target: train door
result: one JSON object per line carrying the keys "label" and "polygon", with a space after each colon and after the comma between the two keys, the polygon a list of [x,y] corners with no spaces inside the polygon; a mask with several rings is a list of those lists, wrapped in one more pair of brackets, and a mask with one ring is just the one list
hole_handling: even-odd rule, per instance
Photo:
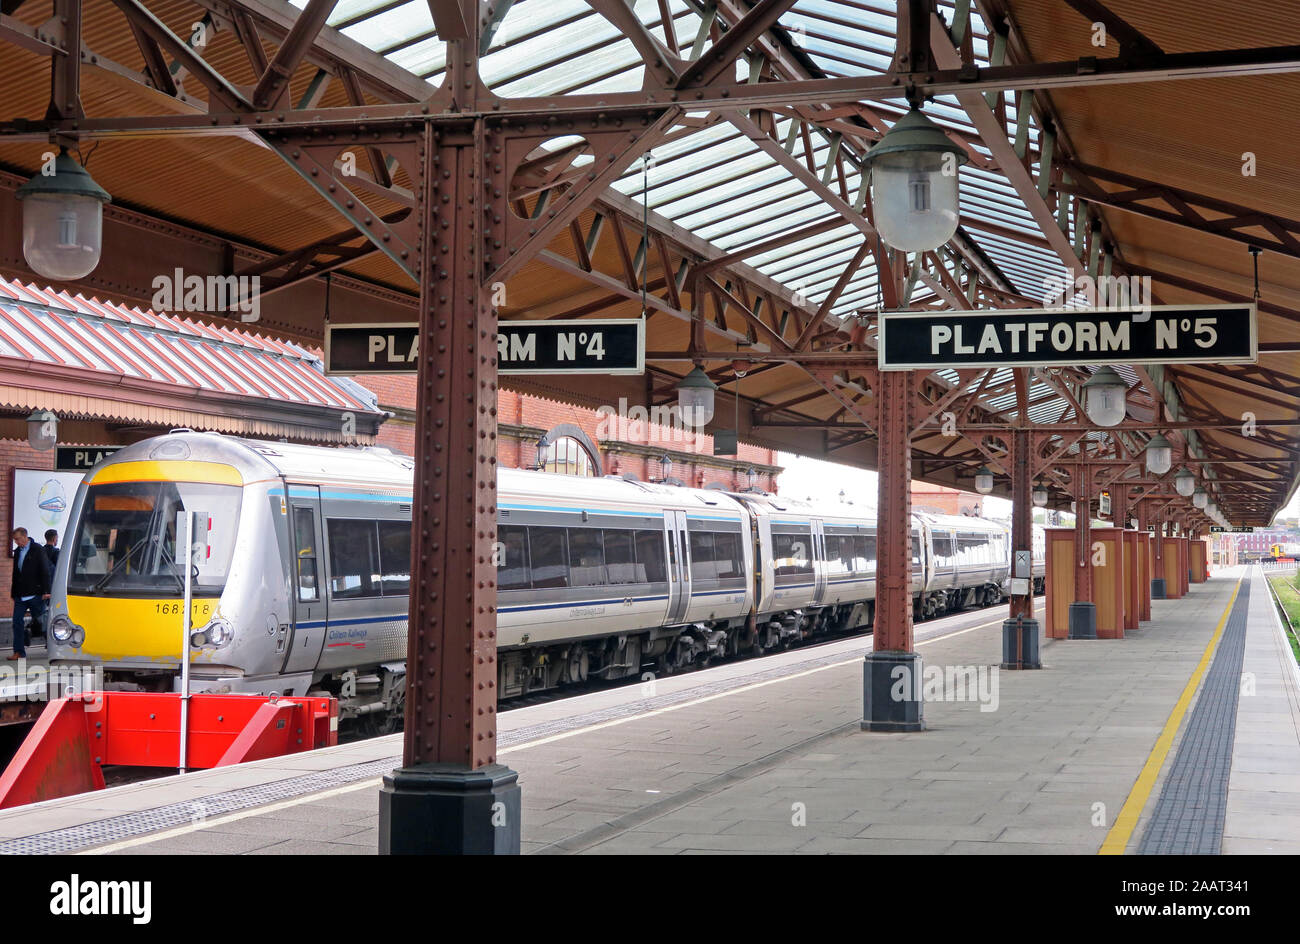
{"label": "train door", "polygon": [[821,604],[825,598],[827,583],[827,568],[825,545],[824,522],[816,518],[810,520],[813,547],[810,549],[814,566],[814,588],[812,601],[814,605]]}
{"label": "train door", "polygon": [[665,523],[669,563],[669,599],[667,622],[671,624],[683,622],[691,596],[688,534],[686,514],[680,510],[665,510]]}
{"label": "train door", "polygon": [[293,485],[289,488],[290,526],[294,563],[293,567],[294,625],[284,668],[285,672],[309,670],[317,666],[327,630],[328,604],[324,584],[324,550],[318,486]]}

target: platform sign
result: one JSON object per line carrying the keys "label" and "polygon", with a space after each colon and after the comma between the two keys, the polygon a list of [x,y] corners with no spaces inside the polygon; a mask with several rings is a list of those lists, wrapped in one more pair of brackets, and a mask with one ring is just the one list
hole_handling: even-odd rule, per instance
{"label": "platform sign", "polygon": [[105,445],[101,446],[56,446],[56,469],[61,471],[88,470],[94,467],[99,461],[111,455],[123,447],[116,445]]}
{"label": "platform sign", "polygon": [[1234,527],[1210,526],[1209,531],[1212,533],[1242,533],[1251,534],[1255,533],[1255,527]]}
{"label": "platform sign", "polygon": [[[585,374],[618,375],[644,373],[644,321],[640,319],[597,320],[556,320],[500,321],[497,327],[498,374]],[[418,325],[414,323],[326,325],[325,358],[327,375],[360,375],[416,372],[419,358]]]}
{"label": "platform sign", "polygon": [[878,365],[880,369],[988,368],[1021,366],[1109,364],[1253,363],[1258,359],[1257,310],[1255,304],[1152,306],[1145,308],[1069,309],[1011,309],[972,311],[881,312],[879,324]]}

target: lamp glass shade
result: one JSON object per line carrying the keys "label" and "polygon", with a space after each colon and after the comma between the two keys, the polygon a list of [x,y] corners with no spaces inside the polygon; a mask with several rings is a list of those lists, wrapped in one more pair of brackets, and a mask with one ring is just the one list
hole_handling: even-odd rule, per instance
{"label": "lamp glass shade", "polygon": [[977,471],[975,477],[975,489],[979,494],[986,495],[992,491],[994,484],[994,474],[985,466],[981,466]]}
{"label": "lamp glass shade", "polygon": [[665,482],[670,476],[672,468],[672,460],[666,453],[660,458],[659,462],[661,469],[661,477]]}
{"label": "lamp glass shade", "polygon": [[1206,509],[1208,501],[1208,495],[1203,488],[1197,487],[1194,491],[1191,497],[1193,506],[1199,509]]}
{"label": "lamp glass shade", "polygon": [[1181,468],[1174,478],[1174,484],[1177,494],[1183,497],[1190,497],[1193,493],[1196,487],[1196,480],[1195,475],[1186,468]]}
{"label": "lamp glass shade", "polygon": [[948,137],[941,128],[914,107],[897,122],[865,156],[871,167],[871,194],[876,228],[884,242],[896,249],[911,252],[931,251],[945,244],[953,237],[959,222],[959,166],[967,161],[966,153]]}
{"label": "lamp glass shade", "polygon": [[32,448],[41,451],[47,451],[53,448],[57,442],[58,417],[53,412],[46,410],[40,410],[32,413],[27,417],[28,441]]}
{"label": "lamp glass shade", "polygon": [[757,478],[757,471],[751,467],[746,470],[746,479],[747,487],[751,489],[756,488]]}
{"label": "lamp glass shade", "polygon": [[34,195],[24,199],[22,227],[23,254],[28,265],[41,276],[56,281],[71,281],[88,275],[98,265],[102,247],[102,204],[93,198],[77,196]]}
{"label": "lamp glass shade", "polygon": [[959,220],[959,179],[956,173],[944,174],[944,155],[930,152],[901,152],[881,157],[873,163],[871,188],[877,228],[882,239],[893,248],[909,252],[928,252],[948,242],[954,236]]}
{"label": "lamp glass shade", "polygon": [[71,281],[87,275],[98,266],[102,247],[102,206],[111,198],[66,150],[61,150],[54,160],[17,189],[15,196],[22,202],[22,238],[24,258],[33,271],[46,278],[56,281]]}
{"label": "lamp glass shade", "polygon": [[1169,471],[1172,461],[1172,447],[1168,440],[1160,434],[1156,434],[1148,441],[1145,451],[1147,471],[1155,475],[1163,475]]}
{"label": "lamp glass shade", "polygon": [[683,422],[689,426],[697,428],[707,425],[714,417],[716,386],[702,369],[697,366],[678,382],[677,387],[679,412]]}
{"label": "lamp glass shade", "polygon": [[1033,505],[1038,507],[1042,507],[1046,506],[1049,499],[1049,494],[1047,490],[1039,487],[1032,490],[1031,497]]}
{"label": "lamp glass shade", "polygon": [[1121,376],[1108,366],[1102,366],[1083,385],[1086,400],[1085,409],[1090,420],[1101,427],[1113,427],[1122,422],[1126,415],[1126,401],[1127,385]]}
{"label": "lamp glass shade", "polygon": [[551,445],[547,440],[543,439],[536,444],[536,462],[539,469],[545,467],[549,460]]}

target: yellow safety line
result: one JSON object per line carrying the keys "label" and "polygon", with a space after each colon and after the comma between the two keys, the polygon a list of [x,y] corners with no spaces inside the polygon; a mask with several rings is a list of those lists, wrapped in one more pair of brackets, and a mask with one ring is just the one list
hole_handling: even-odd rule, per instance
{"label": "yellow safety line", "polygon": [[1230,615],[1241,585],[1242,576],[1235,587],[1214,633],[1205,648],[1200,661],[1185,686],[1149,756],[1113,825],[1099,849],[1098,855],[1123,855],[1156,782],[1180,725],[1210,661]]}

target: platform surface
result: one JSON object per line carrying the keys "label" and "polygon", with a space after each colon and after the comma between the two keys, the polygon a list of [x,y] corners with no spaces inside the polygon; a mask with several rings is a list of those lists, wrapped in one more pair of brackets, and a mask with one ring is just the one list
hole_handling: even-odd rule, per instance
{"label": "platform surface", "polygon": [[[519,772],[523,793],[523,849],[531,853],[1088,853],[1139,850],[1159,807],[1198,704],[1207,693],[1216,660],[1230,653],[1229,603],[1252,588],[1243,605],[1242,672],[1255,686],[1218,690],[1206,705],[1215,719],[1234,701],[1222,783],[1182,785],[1176,795],[1219,790],[1227,817],[1217,829],[1223,852],[1294,851],[1300,846],[1300,687],[1258,568],[1227,570],[1179,600],[1154,601],[1153,620],[1120,641],[1043,641],[1043,671],[990,673],[1000,651],[1001,607],[919,624],[916,639],[927,666],[961,668],[985,682],[958,702],[953,676],[924,708],[928,731],[904,734],[861,733],[861,657],[871,639],[858,637],[722,667],[513,710],[501,715],[500,760]],[[398,762],[400,735],[0,812],[0,852],[372,854],[376,851],[378,778]],[[1199,814],[1190,808],[1172,817],[1176,824]],[[1209,841],[1199,820],[1195,841]]]}

